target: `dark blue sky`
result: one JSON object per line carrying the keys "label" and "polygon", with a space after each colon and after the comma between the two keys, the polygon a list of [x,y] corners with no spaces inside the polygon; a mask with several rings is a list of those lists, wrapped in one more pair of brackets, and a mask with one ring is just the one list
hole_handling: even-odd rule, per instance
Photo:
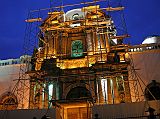
{"label": "dark blue sky", "polygon": [[[22,48],[24,39],[25,27],[25,19],[27,18],[27,14],[29,10],[32,10],[41,8],[45,8],[49,7],[49,0],[2,0],[0,4],[0,38],[1,42],[0,47],[0,59],[16,58],[22,55]],[[125,6],[124,14],[128,32],[131,36],[130,40],[131,44],[139,44],[143,41],[145,37],[152,35],[160,35],[160,9],[159,4],[160,6],[160,0],[123,0],[122,4]]]}

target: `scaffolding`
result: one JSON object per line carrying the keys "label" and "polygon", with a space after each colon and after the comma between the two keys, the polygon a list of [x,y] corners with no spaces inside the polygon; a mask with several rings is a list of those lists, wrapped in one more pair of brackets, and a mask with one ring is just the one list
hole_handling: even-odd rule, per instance
{"label": "scaffolding", "polygon": [[[79,95],[81,100],[86,100],[98,104],[103,103],[110,104],[126,102],[131,102],[131,98],[128,77],[128,68],[129,62],[125,57],[125,55],[129,50],[131,46],[123,44],[123,39],[128,38],[129,36],[125,24],[123,12],[124,7],[120,3],[120,1],[98,0],[100,1],[93,1],[62,5],[65,3],[55,7],[51,4],[51,8],[30,11],[27,20],[24,48],[24,52],[25,56],[32,56],[28,61],[25,67],[21,66],[19,79],[16,86],[15,93],[19,99],[19,108],[24,108],[24,102],[28,100],[29,104],[29,108],[33,109],[36,108],[49,108],[56,105],[64,100],[78,99],[69,91],[83,90],[87,92],[83,95],[81,91]],[[29,98],[25,99],[27,97],[25,93],[27,89],[29,92]],[[134,86],[135,93],[137,91],[136,85]],[[49,93],[50,87],[52,91]],[[71,13],[75,13],[72,16]],[[29,78],[25,77],[29,76]]]}

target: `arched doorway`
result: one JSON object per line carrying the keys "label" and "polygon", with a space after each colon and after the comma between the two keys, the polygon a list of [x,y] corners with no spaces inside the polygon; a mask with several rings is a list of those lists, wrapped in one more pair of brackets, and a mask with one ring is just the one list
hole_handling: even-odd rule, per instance
{"label": "arched doorway", "polygon": [[[67,103],[62,103],[61,106],[63,110],[62,112],[63,112],[65,118],[63,119],[90,119],[91,111],[91,104],[88,100],[88,99],[92,99],[92,97],[91,92],[87,89],[88,88],[82,85],[75,85],[77,86],[73,85],[76,86],[71,88],[70,89],[67,94],[66,96],[66,100],[68,100]],[[72,101],[75,100],[77,101]]]}
{"label": "arched doorway", "polygon": [[159,83],[154,80],[152,80],[152,82],[148,85],[147,86],[145,90],[145,97],[148,101],[152,100],[156,100],[154,99],[159,100],[160,100],[160,83]]}
{"label": "arched doorway", "polygon": [[78,86],[73,88],[68,92],[68,93],[66,97],[66,99],[73,99],[86,98],[92,98],[90,91],[85,87]]}

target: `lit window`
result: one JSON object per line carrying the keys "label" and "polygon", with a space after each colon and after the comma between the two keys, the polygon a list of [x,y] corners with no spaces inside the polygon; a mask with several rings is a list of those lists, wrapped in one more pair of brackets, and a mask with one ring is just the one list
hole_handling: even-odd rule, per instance
{"label": "lit window", "polygon": [[52,100],[53,92],[53,84],[51,84],[48,86],[49,92],[49,100]]}
{"label": "lit window", "polygon": [[71,49],[72,52],[71,57],[79,57],[83,56],[83,45],[81,40],[76,40],[72,42],[72,51]]}
{"label": "lit window", "polygon": [[103,79],[105,78],[101,79],[102,91],[102,93],[105,101],[106,103],[108,99],[108,95],[107,84],[107,79]]}

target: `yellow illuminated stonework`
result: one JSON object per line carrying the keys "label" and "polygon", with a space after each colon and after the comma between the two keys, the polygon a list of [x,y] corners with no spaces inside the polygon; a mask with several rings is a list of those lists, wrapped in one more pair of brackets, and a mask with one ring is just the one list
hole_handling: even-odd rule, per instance
{"label": "yellow illuminated stonework", "polygon": [[[88,107],[88,101],[93,103],[100,104],[110,104],[126,102],[131,102],[130,91],[127,87],[129,86],[127,81],[128,79],[128,75],[126,57],[126,52],[125,48],[127,45],[122,45],[123,36],[116,36],[116,29],[113,21],[111,17],[101,9],[99,5],[96,6],[90,6],[71,10],[66,13],[60,11],[52,12],[48,12],[48,18],[40,25],[41,35],[44,37],[39,38],[41,44],[38,49],[35,55],[35,74],[30,74],[33,79],[31,82],[31,88],[32,86],[30,97],[31,102],[30,105],[31,108],[35,108],[34,104],[37,103],[36,108],[47,107],[47,101],[51,100],[56,102],[63,109],[60,109],[60,113],[63,117],[63,119],[75,119],[81,118],[86,119],[86,111]],[[35,93],[40,91],[44,92],[40,95],[36,95],[36,101],[35,100]],[[34,87],[38,86],[38,85],[43,86],[39,89]],[[47,86],[51,85],[52,89]],[[50,93],[45,92],[46,90]],[[37,101],[39,99],[39,104]],[[77,103],[76,101],[81,101]]]}

